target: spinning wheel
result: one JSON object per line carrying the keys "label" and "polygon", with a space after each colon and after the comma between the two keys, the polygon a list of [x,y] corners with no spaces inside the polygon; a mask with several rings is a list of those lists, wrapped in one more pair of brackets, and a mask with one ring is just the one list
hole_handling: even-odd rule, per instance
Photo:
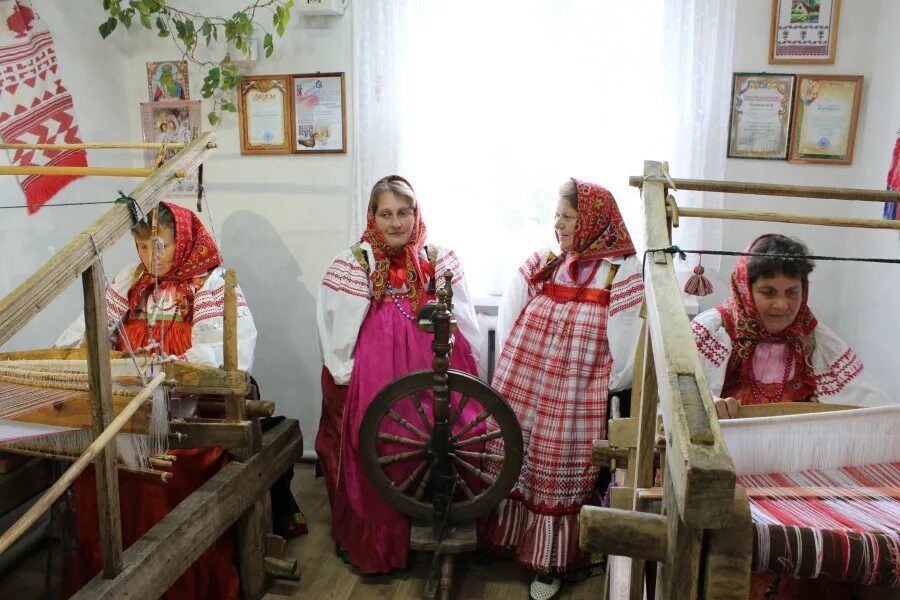
{"label": "spinning wheel", "polygon": [[[433,370],[409,373],[388,384],[375,396],[362,421],[359,436],[359,451],[364,472],[369,482],[387,503],[417,521],[433,524],[431,535],[418,539],[415,526],[410,544],[415,548],[434,550],[436,555],[445,553],[441,583],[442,597],[448,598],[453,553],[475,548],[474,520],[504,499],[517,481],[523,458],[523,440],[517,417],[501,396],[488,385],[466,373],[449,370],[449,354],[452,348],[451,334],[457,328],[452,313],[452,272],[444,273],[444,287],[437,292],[438,300],[420,309],[418,325],[420,331],[433,333]],[[455,546],[444,540],[447,525],[468,524],[467,538]],[[436,591],[430,580],[426,587],[426,598],[433,598]]]}
{"label": "spinning wheel", "polygon": [[[451,285],[452,273],[445,273],[445,288],[438,291],[438,302],[427,305],[419,313],[419,330],[434,333],[432,348],[434,352],[433,371],[419,371],[402,376],[386,386],[375,396],[362,421],[359,438],[359,450],[364,471],[369,481],[384,500],[399,511],[419,521],[459,523],[473,520],[496,506],[512,488],[518,476],[522,461],[522,434],[517,418],[512,410],[495,390],[471,375],[457,371],[449,371],[449,353],[452,347],[450,336],[457,326],[450,311],[452,296]],[[390,466],[402,462],[412,468],[401,481],[390,476]],[[485,451],[482,445],[496,439],[502,440],[502,454]],[[467,418],[477,404],[482,408],[474,418]],[[481,482],[481,489],[475,489],[467,480]],[[384,442],[401,452],[385,451]]]}

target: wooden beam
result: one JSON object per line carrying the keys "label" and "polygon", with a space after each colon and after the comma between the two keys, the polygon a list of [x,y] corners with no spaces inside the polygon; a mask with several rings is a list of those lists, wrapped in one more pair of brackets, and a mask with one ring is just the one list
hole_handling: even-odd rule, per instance
{"label": "wooden beam", "polygon": [[611,466],[611,461],[616,460],[616,468],[627,469],[628,465],[629,452],[627,448],[612,448],[607,440],[594,440],[592,447],[591,464],[597,466],[603,466],[607,467]]}
{"label": "wooden beam", "polygon": [[104,431],[85,451],[23,516],[17,521],[15,525],[0,536],[0,555],[20,536],[65,492],[79,474],[89,465],[114,437],[131,416],[130,410],[135,410],[152,394],[154,389],[164,380],[164,374],[160,373],[156,376],[126,410],[116,417]]}
{"label": "wooden beam", "polygon": [[[154,173],[154,169],[146,168],[96,167],[72,167],[36,166],[0,166],[0,175],[38,175],[71,176],[77,177],[86,176],[127,177],[134,177],[139,178],[148,177]],[[183,178],[187,173],[183,170],[177,170],[172,174],[177,178]]]}
{"label": "wooden beam", "polygon": [[263,435],[262,449],[245,463],[231,462],[223,468],[167,515],[123,554],[124,568],[115,580],[107,580],[97,576],[74,596],[72,600],[112,600],[127,596],[131,600],[157,600],[185,570],[247,510],[256,499],[267,493],[272,484],[299,458],[302,452],[302,440],[297,420],[286,420]]}
{"label": "wooden beam", "polygon": [[183,143],[113,143],[88,143],[66,144],[48,144],[44,143],[24,144],[18,144],[8,143],[0,144],[0,149],[12,150],[25,149],[56,150],[101,149],[159,149],[164,146],[168,149],[179,149],[183,148],[187,145]]}
{"label": "wooden beam", "polygon": [[[660,252],[648,254],[645,271],[645,293],[650,342],[653,352],[658,394],[667,438],[667,469],[672,473],[673,501],[682,520],[689,525],[701,528],[713,528],[721,525],[730,518],[735,482],[734,469],[719,427],[711,394],[704,375],[670,255]],[[662,177],[661,163],[646,161],[644,174],[651,178],[642,185],[646,247],[665,247],[669,245],[666,221],[663,184],[655,180]]]}
{"label": "wooden beam", "polygon": [[[782,184],[684,179],[671,179],[678,190],[733,193],[756,195],[815,198],[824,199],[900,203],[900,192],[890,192],[882,190],[802,186]],[[629,184],[633,187],[641,187],[646,183],[655,183],[666,185],[668,181],[660,175],[647,177],[645,171],[645,177],[633,176],[629,178]]]}
{"label": "wooden beam", "polygon": [[[678,514],[678,508],[675,502],[677,496],[672,485],[671,471],[667,469],[664,475],[663,518],[667,525],[667,545],[664,562],[658,565],[656,593],[658,598],[669,600],[697,600],[698,592],[703,530],[685,523]],[[733,498],[728,504],[728,512],[730,518]]]}
{"label": "wooden beam", "polygon": [[[84,395],[59,404],[39,409],[9,420],[68,427],[89,428],[93,426],[90,395]],[[152,402],[148,400],[141,405],[121,430],[124,433],[148,433],[152,406]],[[134,397],[126,396],[112,396],[112,411],[113,417],[119,415]]]}
{"label": "wooden beam", "polygon": [[[27,280],[0,301],[0,347],[6,342],[65,289],[72,281],[97,260],[97,255],[118,241],[132,227],[130,211],[123,205],[114,205],[105,215],[79,234]],[[136,187],[130,194],[145,213],[149,211],[174,188],[177,182],[175,175],[178,170],[190,171],[203,162],[211,151],[206,145],[215,141],[215,133],[209,132],[200,136]]]}
{"label": "wooden beam", "polygon": [[[678,217],[689,217],[712,218],[727,220],[739,220],[802,224],[824,226],[847,227],[875,229],[900,230],[900,221],[893,220],[871,219],[848,217],[814,216],[760,211],[747,211],[683,207],[678,207],[677,211]],[[673,214],[669,210],[666,214]]]}
{"label": "wooden beam", "polygon": [[810,402],[780,402],[776,403],[753,405],[738,405],[738,418],[753,418],[816,413],[859,409],[859,406]]}
{"label": "wooden beam", "polygon": [[[269,417],[274,414],[275,406],[275,402],[271,401],[257,400],[244,400],[246,414],[248,418],[256,418]],[[226,408],[226,403],[218,400],[200,400],[198,406],[200,414],[217,416],[225,414]]]}
{"label": "wooden beam", "polygon": [[609,423],[608,439],[610,446],[621,448],[636,448],[638,440],[637,432],[638,424],[637,418],[619,418],[617,419],[611,419]]}
{"label": "wooden beam", "polygon": [[170,439],[170,448],[195,448],[220,447],[230,450],[245,448],[251,443],[251,425],[250,421],[232,422],[225,422],[208,419],[180,419],[170,421],[169,430],[171,434],[179,434],[183,437],[178,441]]}
{"label": "wooden beam", "polygon": [[580,525],[579,544],[582,550],[590,552],[622,556],[630,556],[660,562],[666,560],[667,537],[667,521],[665,517],[648,513],[597,507],[588,505],[581,509],[579,520]]}
{"label": "wooden beam", "polygon": [[703,571],[702,583],[703,588],[701,597],[710,600],[745,600],[750,597],[750,585],[753,539],[753,530],[749,505],[747,497],[741,488],[737,487],[735,491],[732,520],[724,528],[705,531]]}
{"label": "wooden beam", "polygon": [[[110,347],[105,299],[106,287],[100,263],[95,261],[82,273],[86,335],[88,356],[87,361],[91,406],[93,439],[97,440],[115,417],[113,413],[111,368],[108,358]],[[114,578],[122,568],[122,541],[117,464],[117,445],[113,443],[108,446],[101,448],[94,463],[96,479],[97,503],[100,539],[102,550],[103,575],[108,578]]]}
{"label": "wooden beam", "polygon": [[[214,367],[181,361],[177,361],[166,364],[165,369],[168,379],[174,379],[176,384],[172,391],[174,396],[199,395],[212,395],[217,396],[236,395],[245,396],[249,390],[249,375],[244,371],[229,372]],[[0,353],[0,361],[37,360],[86,360],[87,352],[85,348],[51,348]],[[110,359],[127,358],[126,354],[112,350],[109,354]],[[131,383],[137,384],[139,380],[135,378]]]}

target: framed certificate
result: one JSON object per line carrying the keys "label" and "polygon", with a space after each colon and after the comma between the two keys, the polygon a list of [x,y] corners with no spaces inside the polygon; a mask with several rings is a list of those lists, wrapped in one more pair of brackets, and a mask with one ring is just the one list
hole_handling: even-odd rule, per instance
{"label": "framed certificate", "polygon": [[733,80],[727,158],[786,159],[788,154],[789,134],[796,76],[791,74],[735,73]]}
{"label": "framed certificate", "polygon": [[851,164],[864,76],[799,75],[794,109],[789,162],[806,163]]}
{"label": "framed certificate", "polygon": [[292,151],[291,124],[290,75],[280,76],[246,76],[241,80],[238,104],[241,154],[286,154]]}
{"label": "framed certificate", "polygon": [[346,120],[344,72],[332,73],[300,74],[292,76],[293,112],[293,152],[299,154],[330,153],[346,153]]}
{"label": "framed certificate", "polygon": [[770,37],[769,64],[833,64],[835,60],[840,8],[840,0],[772,0],[772,19]]}

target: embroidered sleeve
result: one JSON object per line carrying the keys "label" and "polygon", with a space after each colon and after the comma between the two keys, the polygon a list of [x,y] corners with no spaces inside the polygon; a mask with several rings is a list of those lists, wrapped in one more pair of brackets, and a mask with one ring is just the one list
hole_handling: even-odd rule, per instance
{"label": "embroidered sleeve", "polygon": [[452,281],[454,285],[460,282],[464,277],[464,272],[461,263],[453,250],[447,249],[439,253],[435,265],[435,277],[441,277],[446,270],[450,270],[454,275]]}
{"label": "embroidered sleeve", "polygon": [[[218,268],[211,273],[195,296],[193,310],[192,333],[192,346],[179,359],[215,367],[222,365],[224,361],[223,351],[224,333],[224,292],[225,288],[224,269]],[[257,332],[248,304],[239,285],[236,290],[237,304],[238,368],[248,371],[252,369],[255,352]]]}
{"label": "embroidered sleeve", "polygon": [[527,298],[532,299],[540,293],[543,287],[543,282],[532,283],[531,278],[543,268],[547,263],[555,258],[555,254],[548,249],[542,251],[533,253],[519,269],[519,273],[525,282],[528,295]]}
{"label": "embroidered sleeve", "polygon": [[642,276],[640,272],[629,275],[623,279],[614,282],[610,289],[610,307],[609,309],[610,317],[621,311],[638,305],[643,301],[644,291]]}
{"label": "embroidered sleeve", "polygon": [[863,366],[853,349],[848,347],[840,356],[829,365],[827,371],[815,374],[816,384],[816,395],[821,396],[826,396],[838,394],[854,379],[863,372]]}
{"label": "embroidered sleeve", "polygon": [[317,339],[323,363],[338,385],[348,385],[353,368],[355,347],[360,328],[371,304],[366,270],[354,256],[354,249],[348,249],[337,256],[326,271],[319,289],[316,313]]}
{"label": "embroidered sleeve", "polygon": [[348,250],[340,254],[330,265],[323,278],[322,285],[337,293],[344,293],[369,300],[369,287],[366,270],[354,256],[353,252]]}
{"label": "embroidered sleeve", "polygon": [[721,367],[730,356],[730,351],[703,325],[696,320],[692,322],[692,330],[698,350],[702,357],[715,367]]}

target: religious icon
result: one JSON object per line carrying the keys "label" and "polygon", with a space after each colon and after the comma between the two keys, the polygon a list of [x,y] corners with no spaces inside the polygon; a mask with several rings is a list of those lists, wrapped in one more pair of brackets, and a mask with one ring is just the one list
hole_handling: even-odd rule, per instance
{"label": "religious icon", "polygon": [[147,62],[147,76],[149,96],[150,101],[155,102],[169,100],[189,100],[188,70],[186,61],[167,61],[163,62]]}

